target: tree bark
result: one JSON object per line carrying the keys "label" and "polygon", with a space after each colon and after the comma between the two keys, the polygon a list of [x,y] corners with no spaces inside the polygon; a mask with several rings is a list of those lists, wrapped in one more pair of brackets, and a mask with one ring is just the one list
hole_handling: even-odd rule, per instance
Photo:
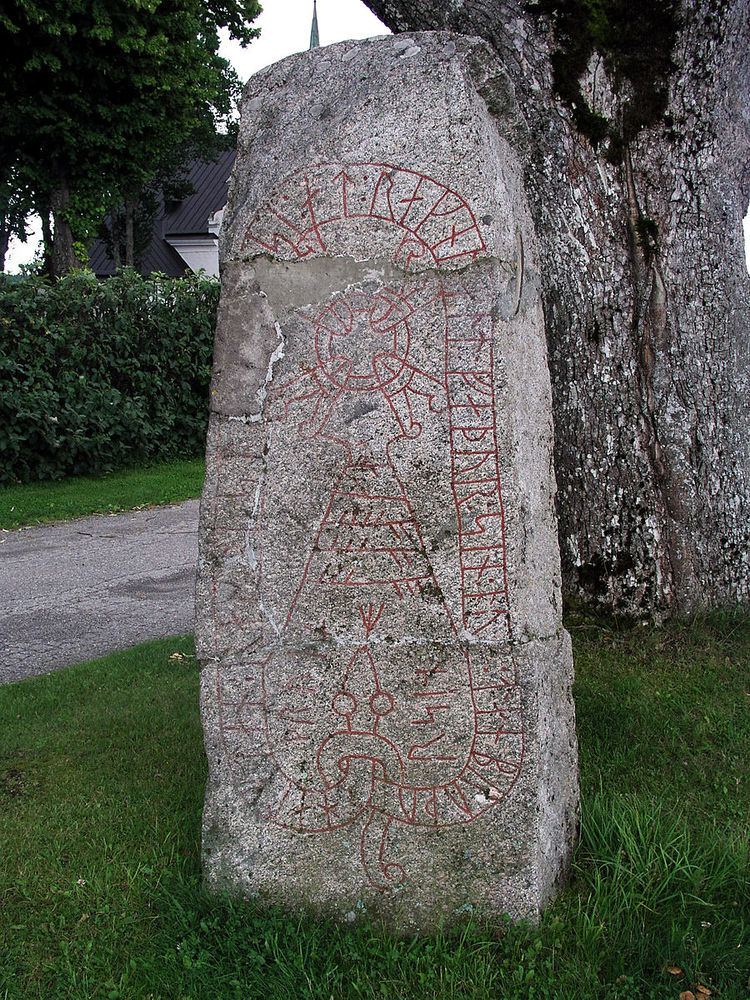
{"label": "tree bark", "polygon": [[[750,194],[750,49],[748,0],[682,0],[665,117],[624,144],[618,163],[610,163],[574,126],[572,110],[555,96],[551,58],[556,43],[551,24],[520,4],[491,0],[364,0],[393,31],[447,29],[483,36],[497,51],[515,89],[525,133],[526,185],[542,249],[543,289],[554,400],[560,539],[566,592],[622,612],[662,616],[748,601],[750,594],[750,281],[745,264],[742,223]],[[627,108],[629,91],[610,76],[604,59],[593,57],[581,82],[592,109],[615,121]]]}
{"label": "tree bark", "polygon": [[47,204],[38,204],[37,209],[41,220],[42,230],[43,264],[42,270],[45,275],[52,278],[52,245],[53,241],[51,215]]}
{"label": "tree bark", "polygon": [[125,218],[125,263],[127,267],[134,267],[134,215],[137,202],[132,199],[126,199],[124,208]]}
{"label": "tree bark", "polygon": [[54,225],[51,248],[51,275],[54,279],[58,279],[68,274],[78,263],[73,244],[73,235],[71,227],[66,215],[70,197],[69,187],[65,178],[60,178],[58,187],[50,193],[50,207]]}
{"label": "tree bark", "polygon": [[120,240],[120,225],[119,212],[113,209],[111,216],[111,222],[110,229],[112,244],[112,255],[115,273],[119,273],[122,266]]}
{"label": "tree bark", "polygon": [[5,272],[5,266],[6,258],[9,246],[10,236],[10,228],[5,217],[0,217],[0,273]]}

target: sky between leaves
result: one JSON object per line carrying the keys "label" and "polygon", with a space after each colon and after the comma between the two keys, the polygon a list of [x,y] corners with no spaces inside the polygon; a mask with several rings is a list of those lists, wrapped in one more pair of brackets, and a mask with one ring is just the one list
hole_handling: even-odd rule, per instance
{"label": "sky between leaves", "polygon": [[[261,30],[261,36],[244,49],[236,42],[225,39],[220,52],[233,64],[243,82],[259,70],[291,54],[309,47],[313,0],[265,0],[263,12],[255,23]],[[346,39],[370,37],[389,33],[387,28],[358,0],[318,0],[318,15],[321,46]],[[12,240],[6,263],[7,271],[17,272],[20,266],[32,260],[39,246],[40,232],[37,224],[25,244]],[[750,212],[744,222],[747,263],[750,272]]]}

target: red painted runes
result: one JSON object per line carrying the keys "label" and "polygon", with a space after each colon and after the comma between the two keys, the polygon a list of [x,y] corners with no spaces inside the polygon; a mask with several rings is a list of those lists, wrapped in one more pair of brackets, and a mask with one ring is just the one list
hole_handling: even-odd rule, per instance
{"label": "red painted runes", "polygon": [[395,227],[400,236],[393,257],[407,266],[420,259],[438,263],[453,261],[472,260],[485,251],[485,244],[473,212],[467,202],[457,193],[426,174],[381,163],[319,164],[294,175],[280,184],[274,197],[257,214],[248,228],[243,245],[244,250],[270,253],[278,257],[299,258],[324,255],[329,252],[327,231],[332,224],[350,220],[355,225],[367,219]]}

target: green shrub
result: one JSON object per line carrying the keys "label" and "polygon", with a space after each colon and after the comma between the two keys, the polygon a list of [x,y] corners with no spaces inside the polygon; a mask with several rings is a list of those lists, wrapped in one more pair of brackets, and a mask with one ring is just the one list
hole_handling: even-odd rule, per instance
{"label": "green shrub", "polygon": [[52,285],[38,276],[15,282],[0,274],[0,484],[55,479],[70,475],[99,474],[127,466],[198,454],[204,449],[214,324],[219,291],[218,282],[192,275],[178,280],[155,276],[144,278],[130,270],[103,282],[81,270]]}

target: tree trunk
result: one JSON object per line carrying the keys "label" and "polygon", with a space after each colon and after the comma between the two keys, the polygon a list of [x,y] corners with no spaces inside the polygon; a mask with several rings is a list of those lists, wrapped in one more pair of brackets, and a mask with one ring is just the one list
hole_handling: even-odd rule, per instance
{"label": "tree trunk", "polygon": [[51,278],[52,276],[52,245],[53,241],[52,230],[51,215],[48,206],[39,204],[37,208],[41,220],[42,230],[43,264],[42,269],[44,274]]}
{"label": "tree trunk", "polygon": [[60,178],[58,187],[50,193],[50,206],[54,224],[54,229],[51,250],[51,275],[55,280],[68,274],[79,263],[76,257],[73,244],[73,233],[66,212],[69,202],[70,194],[66,178]]}
{"label": "tree trunk", "polygon": [[122,267],[120,237],[120,222],[119,211],[113,210],[111,216],[111,222],[110,229],[112,244],[112,256],[115,273],[119,273]]}
{"label": "tree trunk", "polygon": [[5,272],[5,266],[6,258],[9,246],[10,236],[10,228],[5,217],[0,217],[0,273]]}
{"label": "tree trunk", "polygon": [[[566,593],[594,600],[620,612],[665,615],[749,601],[750,595],[750,284],[744,258],[742,222],[750,193],[750,54],[747,0],[683,0],[668,86],[668,107],[658,123],[627,137],[616,157],[596,151],[575,125],[573,109],[554,95],[553,56],[557,42],[550,23],[521,5],[497,0],[470,0],[448,4],[435,0],[364,0],[392,30],[450,29],[483,36],[497,51],[512,82],[525,123],[526,184],[542,248],[544,299],[554,397],[560,538]],[[631,94],[595,53],[580,83],[592,109],[616,122],[629,112]]]}
{"label": "tree trunk", "polygon": [[127,267],[134,267],[134,213],[137,202],[132,199],[126,199],[124,208],[125,218],[125,263]]}

